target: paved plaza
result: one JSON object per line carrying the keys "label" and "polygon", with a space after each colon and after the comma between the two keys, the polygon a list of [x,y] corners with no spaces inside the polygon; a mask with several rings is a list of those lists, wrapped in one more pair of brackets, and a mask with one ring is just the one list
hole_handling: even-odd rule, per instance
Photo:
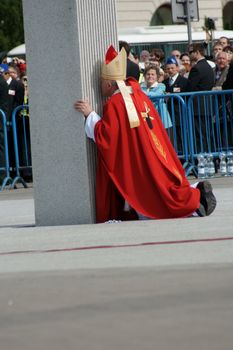
{"label": "paved plaza", "polygon": [[96,349],[105,350],[126,349],[155,350],[180,349],[231,350],[233,341],[233,195],[233,178],[226,178],[215,178],[211,180],[218,201],[216,210],[212,216],[204,218],[194,218],[92,225],[41,227],[35,227],[33,195],[33,188],[12,190],[4,190],[0,195],[0,332],[1,350],[60,350],[67,349],[89,350]]}

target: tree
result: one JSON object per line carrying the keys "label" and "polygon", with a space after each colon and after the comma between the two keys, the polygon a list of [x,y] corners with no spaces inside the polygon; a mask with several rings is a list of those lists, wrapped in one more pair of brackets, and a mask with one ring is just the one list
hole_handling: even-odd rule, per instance
{"label": "tree", "polygon": [[23,17],[22,4],[22,0],[1,0],[0,3],[0,51],[8,51],[14,47],[24,43],[24,38]]}

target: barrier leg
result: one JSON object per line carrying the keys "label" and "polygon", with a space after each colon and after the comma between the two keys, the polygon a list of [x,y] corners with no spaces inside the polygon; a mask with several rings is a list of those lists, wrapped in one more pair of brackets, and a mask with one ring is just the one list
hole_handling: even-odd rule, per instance
{"label": "barrier leg", "polygon": [[21,105],[14,110],[12,117],[12,121],[13,137],[14,143],[15,157],[16,175],[14,179],[13,180],[11,188],[17,188],[16,185],[17,183],[21,183],[24,187],[24,188],[28,188],[27,184],[21,176],[20,174],[19,155],[18,144],[17,131],[16,118],[18,110],[23,108],[22,107]]}
{"label": "barrier leg", "polygon": [[12,180],[10,176],[9,159],[8,145],[7,126],[6,118],[5,114],[1,109],[0,111],[0,115],[1,119],[0,124],[0,158],[1,162],[5,164],[5,167],[1,168],[5,173],[5,177],[3,178],[2,183],[0,189],[1,192],[9,182],[10,185],[12,181]]}

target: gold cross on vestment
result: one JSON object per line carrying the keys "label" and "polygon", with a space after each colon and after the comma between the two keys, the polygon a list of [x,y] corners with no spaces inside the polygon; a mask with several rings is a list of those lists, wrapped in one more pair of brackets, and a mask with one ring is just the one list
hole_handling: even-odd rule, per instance
{"label": "gold cross on vestment", "polygon": [[145,101],[144,103],[146,112],[145,110],[145,112],[141,112],[141,114],[145,121],[147,121],[147,123],[150,129],[154,128],[153,127],[152,122],[151,124],[151,120],[154,120],[154,117],[149,116],[150,109],[149,108],[147,104],[146,103]]}
{"label": "gold cross on vestment", "polygon": [[149,115],[150,110],[147,104],[146,103],[145,101],[144,103],[146,111],[145,112],[141,112],[141,114],[143,118],[149,118],[153,120],[154,120],[154,118],[150,116]]}

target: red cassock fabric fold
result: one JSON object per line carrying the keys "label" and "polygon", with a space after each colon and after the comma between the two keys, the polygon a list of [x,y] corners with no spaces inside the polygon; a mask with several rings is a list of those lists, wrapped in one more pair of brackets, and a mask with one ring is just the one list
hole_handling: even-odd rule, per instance
{"label": "red cassock fabric fold", "polygon": [[[134,210],[150,218],[160,219],[186,217],[191,215],[200,205],[200,194],[198,189],[191,188],[181,164],[162,124],[161,119],[150,100],[141,90],[140,86],[137,81],[131,78],[126,81],[132,88],[134,92],[132,96],[140,121],[140,127],[130,128],[128,117],[122,96],[119,92],[109,98],[104,107],[103,118],[95,125],[95,138],[98,151],[98,160],[96,182],[96,222],[102,222],[112,219],[122,219],[124,202],[124,198]],[[146,110],[154,129],[149,129],[145,116]]]}

